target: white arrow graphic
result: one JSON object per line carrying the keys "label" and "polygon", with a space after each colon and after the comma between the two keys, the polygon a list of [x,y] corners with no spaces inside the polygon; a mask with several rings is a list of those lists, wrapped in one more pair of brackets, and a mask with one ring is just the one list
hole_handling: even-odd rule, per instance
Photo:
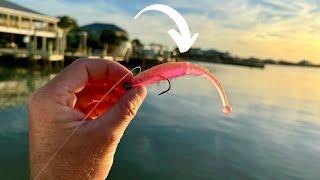
{"label": "white arrow graphic", "polygon": [[160,11],[168,15],[177,25],[180,32],[181,33],[178,32],[174,29],[170,29],[168,32],[177,45],[180,52],[183,53],[189,50],[192,45],[198,37],[199,33],[194,34],[191,38],[191,36],[188,25],[182,15],[174,9],[168,6],[161,4],[156,4],[148,6],[140,11],[134,18],[134,19],[138,18],[141,14],[147,11],[155,10],[156,11]]}

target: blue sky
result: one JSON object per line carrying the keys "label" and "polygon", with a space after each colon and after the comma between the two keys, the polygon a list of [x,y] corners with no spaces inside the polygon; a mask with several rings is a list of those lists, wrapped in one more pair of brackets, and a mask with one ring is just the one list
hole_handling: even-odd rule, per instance
{"label": "blue sky", "polygon": [[127,30],[130,34],[132,38],[140,38],[144,43],[157,42],[162,43],[170,47],[174,47],[174,42],[167,33],[169,29],[177,27],[166,15],[156,12],[148,12],[139,17],[137,20],[132,20],[135,14],[148,5],[159,3],[168,5],[176,9],[184,16],[188,23],[192,33],[200,32],[198,39],[193,47],[212,48],[224,51],[228,51],[236,55],[244,57],[254,56],[263,58],[286,59],[296,61],[303,59],[307,59],[316,62],[320,62],[320,0],[211,0],[200,0],[196,1],[188,0],[167,0],[163,1],[133,0],[49,0],[42,1],[36,0],[12,0],[12,1],[46,14],[55,16],[65,14],[75,18],[80,25],[96,22],[114,23]]}

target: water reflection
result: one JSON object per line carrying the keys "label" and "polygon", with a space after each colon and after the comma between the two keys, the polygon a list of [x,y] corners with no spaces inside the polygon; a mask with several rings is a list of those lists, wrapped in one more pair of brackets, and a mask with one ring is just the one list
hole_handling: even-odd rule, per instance
{"label": "water reflection", "polygon": [[32,92],[44,84],[49,80],[55,76],[56,72],[52,73],[46,69],[38,70],[31,68],[0,66],[0,139],[0,157],[1,161],[0,166],[0,179],[28,179],[28,131],[27,110],[26,103],[27,99]]}
{"label": "water reflection", "polygon": [[43,85],[49,80],[55,76],[55,73],[44,73],[40,71],[37,71],[24,68],[16,68],[0,67],[0,98],[1,96],[0,105],[0,109],[5,109],[10,107],[24,105],[28,96],[36,89]]}

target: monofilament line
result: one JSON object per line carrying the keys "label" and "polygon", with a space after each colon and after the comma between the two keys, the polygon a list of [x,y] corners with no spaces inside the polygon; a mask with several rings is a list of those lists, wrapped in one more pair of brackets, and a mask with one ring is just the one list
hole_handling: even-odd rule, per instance
{"label": "monofilament line", "polygon": [[35,177],[34,180],[38,179],[43,171],[47,168],[50,163],[54,158],[57,154],[70,139],[81,126],[90,115],[98,106],[108,95],[115,87],[119,84],[131,73],[137,69],[139,69],[139,73],[141,72],[141,68],[142,67],[138,66],[134,68],[124,76],[108,90],[102,97],[98,102],[89,112],[80,122],[80,124],[76,127],[74,129],[65,139],[63,142],[51,156],[38,173]]}

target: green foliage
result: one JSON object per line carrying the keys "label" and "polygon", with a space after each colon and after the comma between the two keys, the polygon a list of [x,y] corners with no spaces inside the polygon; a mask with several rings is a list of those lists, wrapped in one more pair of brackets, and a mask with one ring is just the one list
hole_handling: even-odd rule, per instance
{"label": "green foliage", "polygon": [[100,43],[104,44],[119,45],[121,42],[126,41],[128,40],[128,36],[127,33],[124,33],[120,31],[116,31],[107,29],[105,30],[103,30],[100,36]]}
{"label": "green foliage", "polygon": [[69,50],[73,49],[77,49],[81,40],[80,35],[79,37],[80,30],[76,20],[68,16],[64,15],[65,16],[61,16],[57,17],[61,20],[58,23],[58,27],[64,30],[64,31],[68,31],[67,38],[67,49]]}
{"label": "green foliage", "polygon": [[98,34],[88,33],[88,37],[87,42],[88,46],[94,48],[92,49],[96,49],[101,48],[99,37],[99,36],[96,35]]}
{"label": "green foliage", "polygon": [[143,47],[143,45],[139,39],[135,39],[133,40],[132,41],[132,45],[136,47]]}
{"label": "green foliage", "polygon": [[68,33],[67,40],[67,49],[70,50],[74,50],[78,48],[80,43],[81,43],[81,37],[78,32],[72,31]]}
{"label": "green foliage", "polygon": [[68,16],[61,16],[57,17],[61,20],[58,23],[58,27],[62,28],[60,29],[69,30],[77,30],[79,28],[76,20]]}

